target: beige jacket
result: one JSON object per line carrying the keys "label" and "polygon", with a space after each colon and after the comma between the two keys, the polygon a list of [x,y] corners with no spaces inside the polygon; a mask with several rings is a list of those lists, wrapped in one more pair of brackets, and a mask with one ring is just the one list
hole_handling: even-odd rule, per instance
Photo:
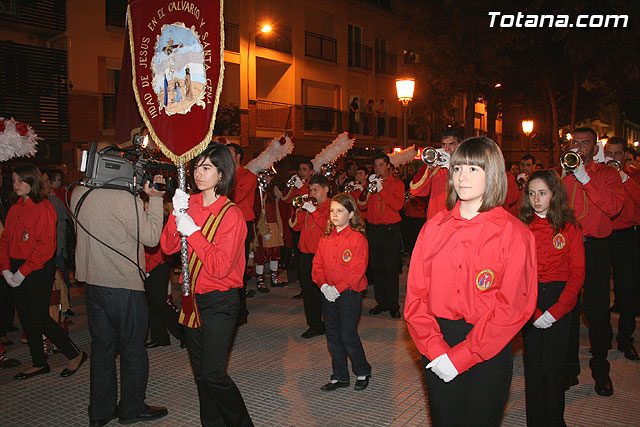
{"label": "beige jacket", "polygon": [[[78,213],[78,221],[92,234],[110,246],[116,249],[134,261],[138,261],[141,271],[145,271],[144,245],[152,247],[158,245],[163,225],[163,200],[159,197],[151,197],[146,213],[141,199],[124,190],[95,189],[86,197]],[[107,287],[144,291],[144,282],[134,264],[90,236],[78,224],[77,228],[76,265],[76,278],[89,284]],[[81,196],[90,189],[79,185],[74,190],[71,197],[71,208],[73,212]],[[137,242],[138,225],[139,223],[139,242]],[[137,217],[134,202],[137,209]]]}

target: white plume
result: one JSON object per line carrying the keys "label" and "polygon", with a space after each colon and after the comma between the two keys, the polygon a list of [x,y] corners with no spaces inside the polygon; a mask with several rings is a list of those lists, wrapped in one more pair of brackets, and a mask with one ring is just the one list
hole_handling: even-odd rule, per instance
{"label": "white plume", "polygon": [[354,144],[354,139],[349,137],[349,132],[343,132],[330,144],[326,147],[311,160],[316,173],[320,172],[323,164],[328,164],[333,162],[348,151]]}
{"label": "white plume", "polygon": [[254,174],[256,174],[261,170],[265,170],[270,168],[278,161],[285,157],[293,151],[294,145],[293,140],[287,135],[282,135],[284,136],[274,138],[263,152],[255,158],[249,162],[246,166],[247,169]]}
{"label": "white plume", "polygon": [[403,165],[413,160],[417,156],[418,152],[414,145],[413,145],[399,152],[390,154],[388,155],[391,163],[394,167],[398,167]]}
{"label": "white plume", "polygon": [[[0,131],[0,161],[5,161],[15,157],[27,157],[34,156],[36,152],[37,141],[41,139],[36,134],[33,128],[23,123],[17,122],[13,119],[5,119],[0,116],[0,121],[4,125],[0,127],[4,129]],[[18,125],[22,128],[26,128],[26,136],[20,135],[16,127]]]}

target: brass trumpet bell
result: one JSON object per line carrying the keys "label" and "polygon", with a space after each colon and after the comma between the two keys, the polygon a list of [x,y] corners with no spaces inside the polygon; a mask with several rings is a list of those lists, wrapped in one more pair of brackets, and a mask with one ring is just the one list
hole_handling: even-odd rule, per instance
{"label": "brass trumpet bell", "polygon": [[421,154],[421,160],[426,164],[431,166],[432,165],[436,164],[442,157],[440,153],[435,149],[431,147],[428,147],[424,148]]}
{"label": "brass trumpet bell", "polygon": [[580,166],[583,161],[584,154],[581,152],[567,151],[561,155],[560,160],[561,167],[566,171],[572,171],[576,169]]}
{"label": "brass trumpet bell", "polygon": [[314,206],[318,205],[317,199],[313,197],[309,196],[306,196],[298,195],[293,197],[292,204],[296,209],[297,211],[301,210],[303,205],[307,202],[311,202]]}
{"label": "brass trumpet bell", "polygon": [[621,162],[620,162],[616,160],[612,159],[608,161],[607,160],[606,165],[613,167],[619,172],[621,171],[623,167]]}
{"label": "brass trumpet bell", "polygon": [[[295,173],[294,175],[290,177],[286,183],[287,188],[291,188],[295,187],[295,181],[297,176]],[[302,179],[301,180],[304,184],[304,180]]]}

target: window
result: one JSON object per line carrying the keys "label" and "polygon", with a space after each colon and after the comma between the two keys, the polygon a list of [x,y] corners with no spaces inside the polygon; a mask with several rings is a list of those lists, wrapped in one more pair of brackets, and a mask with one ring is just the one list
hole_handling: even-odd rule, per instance
{"label": "window", "polygon": [[125,26],[125,20],[127,5],[127,0],[105,0],[105,9],[106,25],[124,28]]}

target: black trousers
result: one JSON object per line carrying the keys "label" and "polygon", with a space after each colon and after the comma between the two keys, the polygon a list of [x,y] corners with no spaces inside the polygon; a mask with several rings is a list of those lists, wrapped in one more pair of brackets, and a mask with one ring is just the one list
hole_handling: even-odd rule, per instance
{"label": "black trousers", "polygon": [[404,216],[402,222],[402,237],[403,249],[410,257],[414,247],[418,236],[421,229],[424,225],[427,219],[423,218],[418,218],[414,217]]}
{"label": "black trousers", "polygon": [[301,252],[300,255],[300,281],[302,290],[304,310],[307,324],[310,328],[323,333],[325,329],[322,319],[322,302],[323,296],[316,283],[312,279],[312,269],[314,254]]}
{"label": "black trousers", "polygon": [[12,289],[5,281],[4,277],[0,277],[0,337],[5,336],[13,326],[15,311],[14,299]]}
{"label": "black trousers", "polygon": [[[249,313],[247,308],[246,299],[246,293],[248,277],[246,273],[246,265],[245,268],[245,272],[243,272],[243,287],[238,289],[240,308],[239,314],[245,318]],[[248,257],[250,252],[250,247],[254,236],[253,225],[253,221],[246,221],[247,231],[244,248],[245,248],[245,261],[248,261]]]}
{"label": "black trousers", "polygon": [[[32,361],[34,367],[43,367],[47,365],[46,357],[43,349],[42,334],[48,337],[69,360],[79,356],[80,351],[65,333],[58,323],[50,317],[49,310],[55,272],[55,263],[52,258],[44,264],[43,268],[29,273],[19,287],[13,289],[13,295],[20,320],[27,339]],[[14,274],[25,260],[10,259],[11,270]]]}
{"label": "black trousers", "polygon": [[150,339],[160,344],[170,344],[170,339],[167,330],[171,332],[176,339],[183,341],[184,337],[183,327],[178,321],[179,314],[166,303],[167,295],[167,288],[170,275],[170,267],[169,263],[164,263],[156,266],[145,280],[145,287],[149,308],[149,321]]}
{"label": "black trousers", "polygon": [[[564,379],[564,364],[567,352],[569,329],[571,322],[571,312],[553,323],[549,329],[539,329],[533,326],[532,322],[527,323],[523,329],[526,407],[527,425],[532,426],[567,426],[563,419],[565,404]],[[538,284],[538,292],[537,308],[544,313],[547,309],[557,302],[567,282],[551,282]]]}
{"label": "black trousers", "polygon": [[[609,238],[593,238],[587,237],[584,243],[586,268],[582,304],[582,310],[589,324],[589,336],[593,355],[590,364],[593,378],[602,378],[609,374],[610,365],[607,359],[607,354],[611,346],[613,335],[610,320],[610,281],[611,261],[609,249]],[[571,339],[579,340],[579,330],[574,326],[571,331]],[[571,350],[574,351],[578,347],[572,346]]]}
{"label": "black trousers", "polygon": [[226,371],[228,357],[239,312],[239,304],[238,293],[236,289],[231,289],[227,291],[214,291],[204,294],[196,294],[196,299],[202,322],[202,326],[198,328],[185,328],[187,344],[199,396],[201,425],[206,426],[253,426],[252,422],[241,394],[237,387]]}
{"label": "black trousers", "polygon": [[[477,364],[466,371],[461,373],[447,384],[443,381],[429,369],[424,368],[429,403],[431,422],[434,427],[499,426],[507,399],[512,377],[513,358],[511,346],[509,343],[504,349],[491,359]],[[473,327],[462,319],[458,320],[437,319],[445,341],[448,345],[452,347],[463,341]],[[423,368],[430,362],[426,357],[422,356]]]}
{"label": "black trousers", "polygon": [[300,252],[298,246],[301,232],[292,230],[292,240],[293,248],[292,246],[293,261],[292,265],[296,268],[288,269],[287,273],[287,277],[290,284],[296,281],[300,282],[300,275],[301,277],[300,268]]}
{"label": "black trousers", "polygon": [[400,223],[386,225],[376,225],[370,224],[368,228],[369,256],[369,283],[373,285],[377,305],[386,310],[399,310],[399,304],[398,300],[399,290],[400,246]]}
{"label": "black trousers", "polygon": [[358,322],[361,314],[362,302],[362,293],[347,289],[333,302],[329,302],[326,298],[322,298],[323,310],[328,347],[332,357],[332,365],[333,371],[331,379],[343,382],[349,382],[348,357],[351,359],[352,369],[356,376],[365,376],[371,374],[371,366],[367,361],[360,337],[358,333]]}
{"label": "black trousers", "polygon": [[615,302],[620,314],[616,339],[621,348],[626,348],[632,345],[634,340],[633,335],[636,326],[635,315],[637,305],[636,294],[636,288],[638,284],[638,252],[636,241],[635,231],[633,227],[620,230],[614,230],[609,238],[609,244],[613,268]]}
{"label": "black trousers", "polygon": [[[109,418],[116,410],[122,418],[132,418],[138,416],[146,407],[145,400],[148,375],[148,355],[144,345],[148,322],[148,308],[145,293],[141,291],[92,285],[87,283],[84,288],[87,307],[87,313],[91,342],[89,419],[98,420]],[[116,367],[116,358],[118,352],[120,360],[120,401],[117,405],[118,389]]]}

